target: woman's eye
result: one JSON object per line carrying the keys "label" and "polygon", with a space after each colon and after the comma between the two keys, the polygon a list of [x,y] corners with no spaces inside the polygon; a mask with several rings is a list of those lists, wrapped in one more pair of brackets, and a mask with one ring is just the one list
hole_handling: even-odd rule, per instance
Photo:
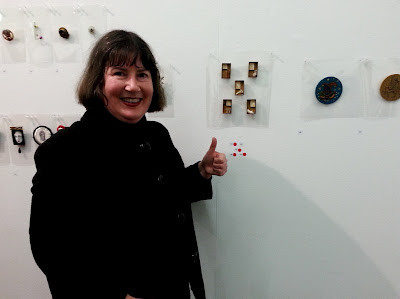
{"label": "woman's eye", "polygon": [[143,78],[147,78],[150,76],[146,73],[139,73],[139,77]]}
{"label": "woman's eye", "polygon": [[114,76],[122,76],[123,74],[123,72],[117,71],[119,72],[114,72]]}

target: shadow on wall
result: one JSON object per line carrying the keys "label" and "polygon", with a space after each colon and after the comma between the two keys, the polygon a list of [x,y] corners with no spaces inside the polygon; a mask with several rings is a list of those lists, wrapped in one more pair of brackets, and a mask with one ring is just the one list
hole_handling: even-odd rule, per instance
{"label": "shadow on wall", "polygon": [[[275,171],[258,162],[247,159],[230,159],[229,164],[229,173],[216,183],[216,217],[217,223],[216,258],[216,299],[251,298],[255,299],[274,298],[319,298],[397,298],[395,290],[358,245],[345,232],[289,182]],[[197,206],[194,210],[196,214],[201,216],[199,222],[203,230],[202,220],[207,203],[202,203],[203,207]]]}

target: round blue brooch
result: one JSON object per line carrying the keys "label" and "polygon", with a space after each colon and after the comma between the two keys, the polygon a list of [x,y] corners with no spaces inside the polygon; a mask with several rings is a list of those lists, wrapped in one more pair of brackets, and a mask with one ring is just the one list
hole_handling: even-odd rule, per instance
{"label": "round blue brooch", "polygon": [[341,95],[343,90],[341,81],[335,77],[326,77],[319,82],[316,88],[315,93],[317,100],[323,104],[331,104],[337,101]]}

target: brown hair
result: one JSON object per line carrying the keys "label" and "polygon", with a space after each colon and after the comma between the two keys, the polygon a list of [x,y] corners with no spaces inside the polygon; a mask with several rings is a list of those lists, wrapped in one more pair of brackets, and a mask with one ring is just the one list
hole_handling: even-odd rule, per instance
{"label": "brown hair", "polygon": [[153,86],[153,95],[151,104],[147,112],[162,111],[166,104],[164,92],[161,83],[160,74],[154,57],[149,46],[141,37],[134,33],[122,30],[114,30],[107,33],[100,38],[94,46],[89,57],[86,67],[78,84],[77,90],[78,102],[86,108],[103,107],[107,104],[107,99],[103,93],[104,83],[104,74],[107,67],[112,66],[134,65],[139,58],[145,69],[149,70],[151,74]]}

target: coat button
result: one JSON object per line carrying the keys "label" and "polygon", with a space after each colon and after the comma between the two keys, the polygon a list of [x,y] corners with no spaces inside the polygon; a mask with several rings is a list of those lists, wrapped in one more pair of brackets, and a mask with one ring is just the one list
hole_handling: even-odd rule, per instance
{"label": "coat button", "polygon": [[193,255],[191,256],[192,260],[193,263],[197,263],[198,261],[198,259],[199,255],[197,251],[191,254]]}
{"label": "coat button", "polygon": [[166,181],[163,175],[161,174],[160,174],[157,179],[158,182],[163,185],[167,182]]}
{"label": "coat button", "polygon": [[147,142],[143,142],[145,143],[140,144],[140,149],[145,152],[151,151],[151,145]]}
{"label": "coat button", "polygon": [[184,212],[180,212],[182,213],[178,213],[177,218],[178,218],[178,222],[179,224],[183,224],[185,222],[186,218],[186,216]]}

